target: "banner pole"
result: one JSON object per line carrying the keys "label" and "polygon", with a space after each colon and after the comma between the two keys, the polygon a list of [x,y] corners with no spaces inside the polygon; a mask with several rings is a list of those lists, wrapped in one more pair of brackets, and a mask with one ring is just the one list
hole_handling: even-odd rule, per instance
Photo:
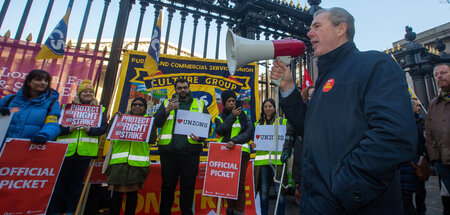
{"label": "banner pole", "polygon": [[[274,181],[275,183],[279,183],[279,190],[275,207],[274,215],[277,215],[277,212],[279,199],[281,192],[280,192],[283,187],[283,177],[285,169],[286,164],[283,164],[283,166],[281,176],[281,181],[276,180],[278,171],[277,172],[278,164],[277,166],[278,160],[278,130],[279,124],[278,120],[279,116],[279,88],[283,75],[280,79],[276,80],[271,80],[272,83],[275,84],[275,114],[276,112],[274,123],[274,142],[271,147],[269,153],[269,164],[272,169],[274,173]],[[291,62],[291,58],[289,57],[280,57],[277,59],[281,61],[287,66],[289,66],[287,62]],[[275,164],[272,164],[272,152],[273,146],[275,143]],[[296,87],[295,83],[294,84]]]}
{"label": "banner pole", "polygon": [[281,193],[281,191],[284,187],[283,182],[285,169],[286,167],[286,163],[284,163],[283,166],[281,174],[281,177],[278,191],[276,203],[275,208],[274,215],[278,214],[277,213],[278,206]]}
{"label": "banner pole", "polygon": [[217,208],[217,215],[220,215],[221,207],[222,198],[220,197],[218,197]]}
{"label": "banner pole", "polygon": [[[278,157],[278,129],[279,121],[278,123],[279,111],[278,109],[279,105],[279,85],[278,83],[275,87],[275,110],[274,129],[274,133],[275,153],[275,164],[272,164],[271,159],[272,155],[273,143],[271,149],[269,152],[269,165],[271,166],[274,173],[274,183],[278,183],[276,179],[277,175],[277,171],[278,165],[277,166]],[[279,200],[280,192],[278,192],[277,200],[276,203],[275,208],[274,215],[277,215],[278,202]],[[279,190],[281,190],[282,184],[282,180],[279,185]],[[283,171],[281,174],[283,175]],[[283,170],[284,172],[284,167]]]}
{"label": "banner pole", "polygon": [[85,181],[82,191],[75,213],[75,215],[81,215],[80,211],[85,198],[87,198],[87,196],[85,197],[85,194],[87,190],[89,182],[93,168],[95,164],[95,160],[97,159],[91,159],[90,166],[90,170],[89,168],[88,174]]}
{"label": "banner pole", "polygon": [[45,71],[48,61],[48,59],[45,59],[45,63],[43,69]]}
{"label": "banner pole", "polygon": [[151,103],[151,107],[153,107],[153,88],[154,74],[152,74],[152,80],[151,95],[150,99]]}
{"label": "banner pole", "polygon": [[409,85],[409,83],[407,83],[408,85],[408,89],[409,87],[410,91],[417,100],[418,100],[421,107],[425,114],[427,114],[427,112],[419,98],[417,97],[414,91]]}
{"label": "banner pole", "polygon": [[79,213],[81,214],[85,214],[84,213],[86,206],[88,198],[90,191],[91,184],[89,183],[88,182],[88,186],[86,191],[84,195],[84,198],[82,203],[81,208]]}

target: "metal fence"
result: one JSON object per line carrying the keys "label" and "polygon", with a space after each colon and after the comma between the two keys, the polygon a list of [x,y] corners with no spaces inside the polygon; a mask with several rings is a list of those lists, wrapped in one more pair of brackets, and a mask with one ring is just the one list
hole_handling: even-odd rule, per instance
{"label": "metal fence", "polygon": [[[72,13],[70,19],[82,22],[74,45],[76,49],[86,48],[85,44],[89,43],[84,38],[87,30],[92,31],[97,30],[95,42],[91,42],[94,50],[99,50],[106,40],[104,35],[105,27],[108,31],[114,26],[114,34],[107,46],[109,52],[107,66],[100,84],[103,88],[101,99],[104,106],[108,107],[111,99],[125,39],[128,32],[132,31],[129,24],[137,24],[134,42],[131,43],[134,50],[142,49],[142,44],[147,45],[147,41],[150,35],[142,35],[142,29],[153,29],[160,13],[165,13],[165,22],[162,31],[163,36],[161,53],[168,53],[171,43],[169,38],[173,37],[174,26],[180,27],[174,31],[178,33],[176,42],[172,42],[172,49],[176,51],[176,55],[186,54],[192,56],[197,52],[202,52],[196,55],[205,58],[225,58],[220,55],[220,50],[225,48],[220,46],[226,32],[224,28],[231,29],[237,34],[243,37],[259,40],[278,39],[290,37],[304,41],[307,46],[307,52],[304,56],[292,61],[291,67],[297,82],[301,84],[301,75],[302,68],[310,66],[310,44],[306,34],[312,19],[311,14],[319,8],[320,0],[309,0],[310,9],[300,6],[300,2],[272,0],[167,0],[119,0],[104,0],[102,7],[92,7],[94,0],[77,0],[75,6],[80,7],[85,2],[84,13]],[[55,0],[24,0],[12,3],[24,7],[21,17],[13,17],[20,20],[14,38],[18,40],[22,39],[26,24],[30,13],[45,13],[35,42],[39,44],[43,42],[45,32],[51,31],[53,26],[48,26],[49,20],[54,19],[58,20],[62,18],[51,16],[52,12],[61,8],[54,8]],[[263,63],[259,79],[262,100],[271,96],[272,89],[267,72],[267,64]],[[11,10],[17,10],[18,6],[10,7],[12,0],[4,0],[0,13],[0,30],[5,19]],[[97,15],[101,14],[101,19],[96,23],[88,25],[88,19],[92,14]],[[45,4],[46,1],[47,5],[45,12],[32,10],[36,4]],[[67,8],[83,12],[82,8],[73,8],[75,0],[67,0]],[[145,17],[150,17],[153,21],[153,26],[143,26]],[[130,14],[135,14],[139,12],[139,20],[130,20]],[[115,19],[114,25],[104,26],[108,19]],[[110,9],[118,14],[107,14]],[[189,44],[187,48],[183,48],[183,44]],[[199,49],[203,43],[203,50]],[[214,33],[213,27],[217,28]],[[185,40],[190,37],[190,41]],[[110,8],[112,4],[114,8]]]}

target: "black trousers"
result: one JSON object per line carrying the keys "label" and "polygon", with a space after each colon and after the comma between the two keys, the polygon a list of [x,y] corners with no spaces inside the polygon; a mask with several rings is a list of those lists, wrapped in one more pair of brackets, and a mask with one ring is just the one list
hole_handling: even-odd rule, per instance
{"label": "black trousers", "polygon": [[[82,191],[83,185],[83,179],[90,164],[91,158],[87,157],[70,157],[65,159],[59,174],[49,206],[47,214],[68,213],[74,213],[76,209]],[[67,199],[67,205],[65,211],[62,210],[65,203],[65,199]]]}
{"label": "black trousers", "polygon": [[426,191],[425,186],[425,182],[418,182],[420,183],[418,191],[415,194],[415,198],[416,210],[418,215],[425,215],[426,210],[426,206],[425,201],[427,192]]}
{"label": "black trousers", "polygon": [[179,178],[180,180],[180,207],[182,215],[192,215],[193,213],[192,209],[194,196],[196,177],[197,177],[199,162],[199,158],[200,152],[188,154],[160,154],[162,183],[161,190],[161,201],[159,210],[161,215],[167,215],[171,214],[171,210],[174,200],[174,194]]}
{"label": "black trousers", "polygon": [[228,208],[227,206],[228,211],[234,210],[234,214],[244,214],[246,199],[245,185],[246,175],[248,165],[249,157],[250,159],[250,154],[245,152],[242,152],[242,157],[241,161],[240,174],[239,182],[238,195],[238,200],[228,199],[227,200]]}
{"label": "black trousers", "polygon": [[405,215],[417,215],[416,210],[413,204],[413,191],[403,190],[402,191],[402,195],[403,205],[405,213]]}

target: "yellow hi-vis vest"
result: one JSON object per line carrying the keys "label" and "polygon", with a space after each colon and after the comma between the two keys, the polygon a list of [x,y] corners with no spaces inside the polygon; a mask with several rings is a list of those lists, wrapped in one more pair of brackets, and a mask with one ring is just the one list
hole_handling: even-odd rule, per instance
{"label": "yellow hi-vis vest", "polygon": [[112,150],[110,164],[114,164],[127,163],[131,166],[140,167],[146,167],[150,166],[150,146],[148,142],[125,141],[123,140],[112,140]]}
{"label": "yellow hi-vis vest", "polygon": [[[239,134],[241,130],[241,126],[240,124],[239,117],[236,117],[236,121],[233,123],[231,132],[230,139],[231,139]],[[249,143],[246,143],[242,144],[242,151],[250,154],[250,147]],[[219,119],[221,123],[223,123],[223,119],[218,115],[215,117]],[[218,142],[222,142],[224,136],[219,136]]]}
{"label": "yellow hi-vis vest", "polygon": [[150,148],[149,143],[145,142],[126,141],[118,140],[114,140],[112,144],[112,151],[110,163],[111,165],[114,164],[127,163],[131,166],[142,167],[146,167],[150,165],[150,159],[149,161],[150,152]]}
{"label": "yellow hi-vis vest", "polygon": [[[161,129],[160,132],[159,140],[158,144],[161,145],[167,145],[171,142],[172,138],[172,134],[174,126],[175,110],[172,110],[169,114],[168,118],[167,118],[165,123]],[[198,112],[202,113],[203,111],[204,104],[202,100],[197,100],[199,99],[194,98],[191,104],[189,111]],[[194,140],[188,135],[187,138],[189,143],[192,144],[202,144],[202,142],[198,142]],[[168,105],[168,100],[164,100],[164,106],[167,107]]]}
{"label": "yellow hi-vis vest", "polygon": [[[80,156],[90,156],[94,157],[97,156],[99,145],[98,136],[90,136],[83,130],[85,129],[77,129],[77,131],[75,131],[69,134],[60,136],[57,137],[58,142],[69,143],[66,154],[65,156],[68,157],[74,155],[76,151]],[[102,114],[105,110],[103,106],[102,110]]]}
{"label": "yellow hi-vis vest", "polygon": [[[257,150],[256,153],[255,157],[255,161],[254,165],[257,166],[265,165],[269,165],[269,151],[263,151]],[[277,153],[273,151],[272,150],[271,158],[270,156],[272,164],[281,165],[282,165],[281,158],[282,151]],[[280,125],[286,125],[288,120],[280,117],[275,121]],[[257,122],[255,122],[255,127],[257,126]],[[266,122],[264,122],[264,125],[266,125]],[[277,160],[276,164],[275,161],[275,160]]]}

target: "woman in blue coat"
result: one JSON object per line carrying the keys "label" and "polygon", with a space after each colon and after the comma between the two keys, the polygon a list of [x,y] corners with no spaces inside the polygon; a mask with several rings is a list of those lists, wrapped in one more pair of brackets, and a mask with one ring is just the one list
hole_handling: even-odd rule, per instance
{"label": "woman in blue coat", "polygon": [[46,143],[49,140],[55,140],[60,132],[58,121],[60,114],[60,106],[58,101],[59,93],[50,87],[51,78],[50,74],[42,70],[32,70],[27,76],[21,89],[14,95],[5,96],[0,102],[0,113],[3,115],[9,115],[11,111],[15,112],[7,131],[5,138],[22,138],[31,139],[32,142],[42,144]]}

